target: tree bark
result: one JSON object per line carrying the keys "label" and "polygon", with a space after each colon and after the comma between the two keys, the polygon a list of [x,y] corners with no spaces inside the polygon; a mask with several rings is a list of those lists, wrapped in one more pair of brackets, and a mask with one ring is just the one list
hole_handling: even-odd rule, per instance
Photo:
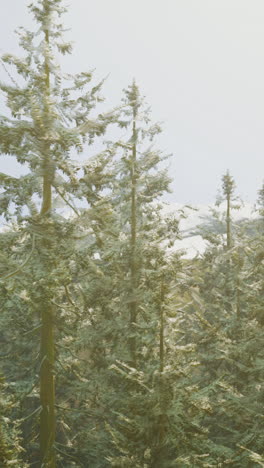
{"label": "tree bark", "polygon": [[[134,104],[133,113],[133,140],[132,153],[130,175],[131,173],[131,263],[130,267],[131,273],[131,293],[132,295],[130,309],[130,324],[131,332],[134,333],[134,323],[136,322],[137,310],[137,264],[136,260],[137,224],[137,191],[136,170],[137,154],[136,141],[137,137],[136,128],[136,120],[137,112],[136,107]],[[136,367],[136,338],[131,336],[130,341],[130,347],[131,363],[132,367]]]}
{"label": "tree bark", "polygon": [[53,325],[53,312],[52,307],[47,304],[43,308],[41,314],[41,338],[40,355],[41,359],[40,376],[40,400],[42,409],[40,416],[40,447],[41,461],[42,465],[48,468],[55,468],[56,465],[55,460],[54,446],[55,438],[55,393],[54,370],[54,348]]}
{"label": "tree bark", "polygon": [[[41,317],[40,370],[40,401],[42,409],[40,415],[40,447],[41,467],[50,468],[56,468],[55,451],[54,447],[56,426],[55,407],[55,387],[54,364],[54,330],[53,307],[49,301],[50,292],[43,290],[43,302],[41,305]],[[50,215],[52,204],[52,175],[50,170],[51,166],[51,161],[49,135],[45,134],[46,139],[43,145],[43,183],[42,204],[40,214],[41,217],[46,217]],[[49,107],[50,85],[50,73],[48,56],[46,54],[44,66],[46,78],[45,77],[44,117],[47,121],[45,123],[49,133],[50,127],[50,111]],[[44,239],[41,244],[41,248],[44,252],[50,249],[50,242]],[[43,7],[45,12],[45,17],[48,18],[50,14],[49,6],[49,2],[44,1]],[[43,272],[46,278],[49,276],[51,267],[45,261]],[[49,32],[47,28],[45,31],[45,37],[46,49],[49,50]]]}

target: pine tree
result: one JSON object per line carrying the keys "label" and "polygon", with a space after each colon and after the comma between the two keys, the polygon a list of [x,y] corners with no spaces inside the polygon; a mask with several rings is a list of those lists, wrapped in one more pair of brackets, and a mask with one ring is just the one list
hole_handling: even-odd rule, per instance
{"label": "pine tree", "polygon": [[225,175],[222,178],[222,184],[223,196],[225,197],[226,205],[226,247],[228,251],[231,247],[232,243],[231,232],[231,203],[233,196],[235,188],[235,186],[234,179],[230,175],[228,170]]}
{"label": "pine tree", "polygon": [[[150,245],[153,245],[153,252],[159,252],[158,242],[165,239],[167,233],[173,238],[177,233],[177,221],[172,221],[166,232],[166,224],[155,201],[168,186],[168,177],[156,167],[161,158],[160,153],[150,148],[144,149],[140,137],[145,137],[144,128],[135,127],[135,108],[142,105],[137,87],[134,83],[126,93],[120,123],[122,128],[129,125],[131,130],[127,141],[119,141],[113,144],[109,144],[107,149],[86,164],[78,196],[85,198],[88,203],[88,209],[83,209],[82,218],[79,222],[88,236],[82,241],[81,255],[77,264],[78,276],[89,274],[89,282],[85,278],[79,282],[82,292],[83,309],[86,326],[80,325],[76,343],[76,352],[87,358],[89,365],[89,372],[84,362],[81,372],[89,382],[83,384],[82,394],[86,396],[81,404],[92,410],[94,416],[90,420],[90,429],[97,428],[96,432],[83,428],[82,433],[84,449],[79,446],[87,463],[96,466],[107,466],[106,458],[112,451],[109,434],[105,432],[105,420],[112,425],[113,421],[117,419],[117,410],[126,405],[125,400],[131,385],[109,368],[119,360],[129,366],[136,361],[143,363],[142,351],[144,330],[137,327],[137,317],[139,313],[144,315],[143,308],[150,314],[154,305],[148,304],[151,294],[145,273],[140,273],[142,266],[144,272],[148,268],[153,269]],[[142,109],[137,116],[137,127],[142,119],[149,121]],[[152,126],[150,130],[151,137],[159,127]],[[156,339],[157,331],[150,331],[149,337],[154,334]],[[160,232],[156,233],[156,227],[160,224]],[[139,303],[142,307],[141,312],[137,310]],[[93,263],[88,259],[94,256]],[[89,313],[87,324],[87,309]]]}
{"label": "pine tree", "polygon": [[258,192],[258,200],[257,200],[259,208],[259,212],[262,218],[264,214],[264,183],[261,188]]}
{"label": "pine tree", "polygon": [[[56,466],[55,445],[56,422],[55,417],[55,359],[54,336],[57,320],[54,304],[58,290],[70,273],[69,264],[72,251],[72,243],[59,262],[65,243],[65,237],[72,235],[73,227],[55,214],[53,206],[54,194],[58,195],[73,209],[68,193],[74,191],[78,186],[77,176],[78,166],[69,161],[71,148],[81,151],[86,140],[91,143],[94,137],[104,132],[107,124],[113,120],[113,115],[102,116],[97,120],[89,120],[89,113],[96,103],[101,84],[95,86],[90,90],[85,89],[92,79],[92,73],[81,73],[75,76],[63,76],[56,61],[55,53],[56,49],[63,54],[71,52],[71,45],[63,41],[63,27],[55,20],[65,11],[60,0],[40,0],[28,6],[40,30],[36,33],[20,30],[20,44],[25,52],[25,57],[21,59],[6,53],[2,58],[3,64],[13,66],[18,77],[13,79],[11,85],[1,84],[1,89],[6,95],[6,103],[9,108],[11,117],[1,116],[0,121],[1,153],[14,155],[18,162],[29,167],[29,175],[15,179],[1,174],[1,184],[4,190],[1,196],[1,213],[10,219],[12,203],[15,207],[14,214],[20,224],[20,238],[24,236],[32,244],[30,256],[16,268],[2,277],[2,281],[9,281],[24,272],[26,266],[30,265],[30,275],[33,281],[28,287],[35,310],[40,319],[40,416],[40,464],[51,468]],[[77,90],[81,93],[80,97],[75,98]],[[66,79],[71,81],[67,87]]]}
{"label": "pine tree", "polygon": [[197,357],[201,360],[203,372],[200,377],[199,387],[209,390],[208,395],[211,412],[204,418],[204,424],[209,430],[209,440],[214,444],[211,449],[212,461],[246,467],[262,464],[262,430],[260,401],[262,397],[256,390],[259,386],[259,377],[261,380],[261,372],[258,364],[262,358],[262,331],[255,319],[259,292],[256,270],[253,274],[252,263],[256,250],[256,241],[247,225],[239,225],[231,224],[231,198],[233,194],[234,182],[225,176],[223,187],[226,204],[225,229],[225,238],[215,234],[212,236],[213,242],[207,249],[202,259],[198,261],[197,270],[200,298],[200,312],[191,338],[199,344]]}
{"label": "pine tree", "polygon": [[104,333],[105,353],[105,362],[110,368],[105,371],[104,396],[97,392],[97,399],[105,406],[108,415],[106,422],[112,442],[106,458],[113,467],[129,466],[156,467],[182,466],[181,455],[203,453],[204,445],[199,450],[195,441],[202,440],[202,431],[199,426],[200,412],[195,409],[189,420],[184,414],[189,407],[196,404],[184,390],[184,384],[188,385],[188,378],[184,381],[178,378],[182,373],[186,374],[195,366],[193,356],[189,359],[190,350],[180,347],[174,352],[174,342],[181,342],[182,336],[171,324],[169,317],[173,307],[169,300],[170,287],[177,270],[181,268],[178,256],[168,259],[166,246],[171,246],[178,235],[178,219],[166,217],[158,200],[167,188],[169,180],[165,170],[160,169],[160,163],[165,157],[151,146],[145,146],[160,128],[151,125],[135,82],[125,92],[126,105],[122,124],[127,126],[130,133],[128,140],[119,141],[115,146],[118,150],[112,199],[116,230],[120,234],[112,240],[111,256],[106,252],[102,254],[102,260],[108,257],[108,267],[113,283],[111,294],[107,296],[108,322],[102,321],[101,329]]}

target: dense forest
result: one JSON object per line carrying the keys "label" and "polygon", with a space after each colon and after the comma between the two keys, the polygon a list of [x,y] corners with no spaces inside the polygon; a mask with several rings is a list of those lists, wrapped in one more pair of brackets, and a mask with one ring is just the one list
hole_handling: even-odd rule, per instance
{"label": "dense forest", "polygon": [[[87,71],[73,75],[62,73],[58,55],[72,53],[71,44],[64,41],[62,20],[65,9],[62,0],[36,0],[28,7],[36,22],[36,32],[19,29],[21,58],[5,53],[1,59],[8,76],[7,83],[0,82],[0,88],[5,97],[4,115],[0,114],[0,151],[3,168],[6,155],[11,155],[29,171],[18,178],[0,172],[0,212],[2,219],[0,234],[0,331],[1,347],[0,388],[0,467],[63,467],[107,468],[264,467],[264,321],[263,306],[264,284],[264,187],[259,189],[259,198],[256,202],[257,217],[243,222],[233,222],[233,210],[239,209],[234,178],[227,172],[222,176],[221,201],[224,211],[217,217],[216,210],[201,232],[208,245],[205,252],[191,259],[172,246],[181,237],[180,222],[183,212],[168,214],[164,211],[163,195],[170,190],[170,178],[166,168],[167,155],[156,148],[155,138],[162,128],[151,121],[149,108],[134,81],[124,90],[122,102],[108,112],[98,113],[103,82],[94,83],[93,72]],[[107,138],[108,127],[115,127],[121,136],[111,141]],[[91,151],[98,141],[103,149],[95,154]]]}

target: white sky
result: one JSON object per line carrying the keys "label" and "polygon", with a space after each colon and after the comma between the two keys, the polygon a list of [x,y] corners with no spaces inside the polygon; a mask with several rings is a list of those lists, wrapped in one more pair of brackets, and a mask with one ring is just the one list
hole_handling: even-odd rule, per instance
{"label": "white sky", "polygon": [[[174,153],[170,165],[170,173],[174,180],[171,201],[182,203],[213,203],[223,174],[228,167],[237,182],[238,191],[246,201],[254,202],[264,177],[264,0],[68,0],[69,11],[65,18],[65,26],[72,28],[68,35],[74,42],[74,53],[67,60],[68,71],[73,72],[96,68],[96,76],[100,79],[110,73],[103,91],[110,109],[120,103],[122,89],[135,78],[152,109],[153,121],[163,121],[164,133],[159,139],[159,146],[166,153]],[[13,31],[18,26],[32,26],[26,6],[29,2],[25,0],[9,0],[1,7],[0,49],[4,52],[17,52],[17,40]],[[4,170],[3,161],[10,173],[13,168],[7,159],[1,158],[0,172]],[[4,70],[0,68],[0,80],[7,80]]]}

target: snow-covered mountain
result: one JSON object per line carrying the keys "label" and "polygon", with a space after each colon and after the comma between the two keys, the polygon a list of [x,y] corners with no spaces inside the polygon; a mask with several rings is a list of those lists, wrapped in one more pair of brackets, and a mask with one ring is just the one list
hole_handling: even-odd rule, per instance
{"label": "snow-covered mountain", "polygon": [[[225,204],[223,203],[218,207],[215,205],[195,205],[189,206],[177,203],[169,203],[164,206],[164,214],[173,214],[181,216],[180,225],[180,231],[182,239],[176,241],[173,247],[173,250],[184,250],[184,258],[192,258],[204,252],[206,248],[207,243],[199,233],[201,226],[217,230],[219,222],[216,217],[213,216],[213,212],[219,213],[220,217],[224,220],[225,212]],[[259,215],[254,205],[249,203],[244,203],[240,208],[232,210],[232,218],[234,222],[240,222],[257,219]]]}

